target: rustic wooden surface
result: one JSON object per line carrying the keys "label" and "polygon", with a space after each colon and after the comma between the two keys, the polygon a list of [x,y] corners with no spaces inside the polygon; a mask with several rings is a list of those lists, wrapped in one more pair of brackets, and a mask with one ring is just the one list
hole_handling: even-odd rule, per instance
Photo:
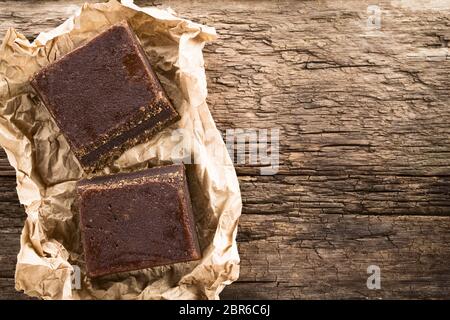
{"label": "rustic wooden surface", "polygon": [[[374,1],[240,1],[218,2],[178,0],[155,4],[171,7],[183,16],[216,27],[221,39],[205,47],[209,93],[208,101],[218,128],[280,128],[280,172],[274,176],[259,176],[257,167],[237,166],[244,204],[238,237],[242,263],[240,280],[224,290],[222,298],[450,298],[450,93],[450,58],[448,47],[450,36],[450,1],[375,1],[381,10],[381,30],[372,30],[367,27],[367,7]],[[2,152],[0,158],[0,298],[24,298],[13,289],[14,267],[24,215],[15,193],[15,177]],[[61,23],[81,1],[52,2],[48,1],[0,2],[0,34],[2,38],[8,26],[16,28],[30,38]],[[366,268],[373,264],[381,267],[381,290],[368,290]]]}

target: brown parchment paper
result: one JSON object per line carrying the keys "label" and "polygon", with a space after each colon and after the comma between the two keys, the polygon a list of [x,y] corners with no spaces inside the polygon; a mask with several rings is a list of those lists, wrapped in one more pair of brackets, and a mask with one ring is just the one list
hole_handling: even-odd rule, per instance
{"label": "brown parchment paper", "polygon": [[[75,15],[53,30],[40,34],[32,44],[24,36],[13,29],[8,30],[0,48],[0,142],[17,174],[17,193],[26,210],[27,216],[21,237],[21,245],[16,268],[16,290],[23,290],[26,294],[47,299],[217,299],[224,286],[239,278],[239,258],[235,240],[242,203],[236,174],[220,134],[216,128],[205,101],[207,92],[202,49],[206,41],[216,39],[215,29],[178,18],[171,9],[139,8],[130,1],[111,1],[103,4],[85,4]],[[84,176],[66,141],[29,85],[30,76],[47,64],[85,42],[107,27],[126,18],[140,39],[161,81],[182,117],[180,121],[151,140],[127,151],[104,173],[138,169],[167,162],[177,162],[191,158],[191,164],[187,165],[189,184],[203,258],[198,261],[123,273],[92,280],[86,277],[79,231],[79,218],[74,202],[74,189],[76,181]],[[71,274],[76,272],[80,270],[81,288],[77,290],[76,281],[72,281]]]}

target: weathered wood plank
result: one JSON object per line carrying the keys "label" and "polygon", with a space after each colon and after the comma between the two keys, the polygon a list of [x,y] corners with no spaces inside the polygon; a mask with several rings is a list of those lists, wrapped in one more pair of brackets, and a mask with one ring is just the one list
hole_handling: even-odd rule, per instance
{"label": "weathered wood plank", "polygon": [[[241,277],[238,283],[227,288],[224,293],[224,298],[359,298],[369,297],[400,298],[436,298],[448,296],[450,292],[450,248],[446,245],[450,239],[450,217],[423,216],[379,216],[323,213],[319,212],[301,213],[294,208],[287,207],[280,209],[276,200],[255,195],[267,195],[264,189],[275,189],[273,185],[265,186],[263,182],[253,181],[253,187],[249,186],[246,181],[255,177],[240,177],[244,202],[244,214],[241,219],[238,239],[242,261]],[[6,206],[1,198],[0,207],[2,213],[0,239],[2,246],[0,252],[0,277],[12,279],[24,213],[18,204],[11,201],[12,195],[6,197]],[[382,291],[370,291],[364,286],[367,278],[366,269],[370,264],[380,265],[382,272]],[[13,179],[2,179],[0,189],[13,191],[15,183]]]}
{"label": "weathered wood plank", "polygon": [[[338,298],[437,298],[448,297],[450,293],[450,249],[447,244],[450,239],[450,219],[446,217],[401,217],[325,214],[306,214],[294,217],[277,214],[271,216],[246,214],[241,218],[239,237],[242,270],[239,283],[226,289],[223,298],[273,299]],[[370,265],[378,265],[381,270],[381,290],[367,290],[366,283],[368,276],[366,268]]]}
{"label": "weathered wood plank", "polygon": [[[280,174],[273,177],[258,176],[259,168],[248,165],[238,165],[244,205],[239,234],[242,269],[240,281],[226,288],[222,298],[444,298],[450,295],[449,242],[450,143],[449,112],[450,56],[447,49],[450,36],[450,6],[442,2],[439,11],[418,2],[378,1],[382,16],[380,31],[367,29],[367,7],[371,1],[274,2],[230,1],[212,6],[206,1],[169,1],[168,5],[184,16],[216,27],[220,38],[204,48],[209,89],[209,104],[219,129],[238,128],[280,128]],[[13,298],[12,278],[24,213],[17,201],[14,188],[14,174],[1,153],[0,161],[0,297]],[[0,2],[0,36],[12,25],[31,39],[40,31],[50,29],[64,20],[81,1]],[[372,292],[365,287],[368,264],[379,264],[382,274],[382,290]]]}
{"label": "weathered wood plank", "polygon": [[[415,11],[394,7],[386,2],[380,2],[383,14],[382,31],[372,32],[366,30],[367,2],[342,1],[323,4],[297,2],[282,7],[275,3],[255,8],[256,14],[243,16],[239,7],[224,13],[221,9],[209,10],[202,20],[216,26],[221,36],[218,41],[206,47],[208,75],[210,79],[210,98],[214,116],[220,127],[281,128],[281,173],[308,175],[346,175],[351,174],[374,175],[449,175],[449,95],[448,84],[450,83],[448,49],[450,11]],[[256,173],[254,168],[241,168],[240,173]],[[244,117],[246,122],[235,121]]]}
{"label": "weathered wood plank", "polygon": [[18,292],[14,289],[14,279],[12,278],[0,278],[0,290],[1,294],[0,296],[2,300],[21,300],[28,299],[28,297]]}
{"label": "weathered wood plank", "polygon": [[316,213],[349,214],[404,215],[439,215],[448,216],[449,210],[450,180],[446,177],[400,176],[354,175],[324,176],[313,175],[306,176],[298,176],[284,175],[263,177],[249,176],[240,176],[240,186],[246,193],[244,200],[244,213],[271,214],[275,213],[293,216]]}
{"label": "weathered wood plank", "polygon": [[[23,208],[19,203],[15,189],[16,184],[15,177],[4,177],[0,175],[0,283],[4,279],[12,279],[14,275],[17,254],[20,247],[20,235],[26,215]],[[3,159],[5,155],[2,149],[0,153],[0,158]],[[4,296],[0,289],[0,298]]]}

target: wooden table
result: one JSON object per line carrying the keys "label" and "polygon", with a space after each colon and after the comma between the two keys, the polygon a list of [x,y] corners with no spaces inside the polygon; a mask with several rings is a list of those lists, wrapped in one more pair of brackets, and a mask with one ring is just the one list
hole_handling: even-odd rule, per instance
{"label": "wooden table", "polygon": [[[237,166],[244,206],[238,238],[242,261],[240,280],[224,290],[222,298],[302,299],[307,298],[450,298],[450,56],[448,47],[450,38],[450,2],[434,1],[435,8],[418,1],[238,1],[220,2],[175,0],[165,2],[182,16],[216,27],[220,39],[205,47],[209,93],[208,102],[219,129],[236,128],[280,128],[280,170],[275,176],[261,176],[257,167],[243,165]],[[0,298],[24,298],[13,289],[15,261],[19,246],[19,236],[25,216],[15,194],[15,176],[2,151],[0,155]],[[0,34],[3,38],[7,27],[14,27],[31,39],[41,31],[53,28],[64,20],[81,1],[9,1],[0,3]],[[379,265],[381,272],[381,290],[369,290],[366,285],[368,265]],[[368,16],[380,12],[380,25]]]}

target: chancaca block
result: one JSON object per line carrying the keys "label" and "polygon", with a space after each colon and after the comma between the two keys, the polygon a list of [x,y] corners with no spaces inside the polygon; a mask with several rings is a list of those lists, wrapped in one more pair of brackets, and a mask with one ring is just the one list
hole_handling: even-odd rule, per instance
{"label": "chancaca block", "polygon": [[125,173],[82,180],[77,184],[78,204],[80,212],[82,236],[87,269],[89,277],[95,277],[108,274],[200,259],[201,255],[198,243],[184,166],[179,164],[148,169],[139,172]]}
{"label": "chancaca block", "polygon": [[178,115],[153,71],[141,46],[129,25],[124,21],[109,28],[85,44],[45,67],[32,78],[31,83],[66,138],[72,150],[85,170],[90,171],[105,166],[125,150],[152,137],[156,133],[179,119]]}

